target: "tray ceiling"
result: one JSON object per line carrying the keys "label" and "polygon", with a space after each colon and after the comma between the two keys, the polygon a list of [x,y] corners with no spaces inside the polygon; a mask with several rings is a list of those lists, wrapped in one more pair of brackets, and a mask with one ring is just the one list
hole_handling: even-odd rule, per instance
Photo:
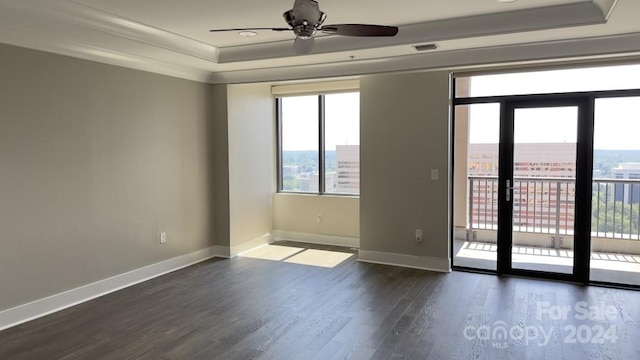
{"label": "tray ceiling", "polygon": [[[415,68],[428,67],[464,66],[456,57],[464,56],[467,65],[506,61],[508,51],[549,47],[560,41],[572,52],[547,53],[547,57],[602,55],[600,49],[604,44],[608,54],[634,54],[640,51],[637,39],[640,35],[640,24],[633,14],[640,14],[640,2],[633,0],[522,0],[504,3],[496,0],[409,0],[392,2],[377,0],[319,0],[320,9],[327,14],[327,23],[368,23],[399,26],[399,34],[392,38],[358,38],[338,36],[318,36],[312,55],[299,56],[292,49],[294,34],[262,31],[256,37],[244,38],[234,32],[210,34],[209,29],[234,27],[286,27],[281,14],[292,7],[293,0],[178,1],[158,0],[0,0],[0,42],[201,81],[220,83],[281,80],[308,77],[324,77]],[[433,42],[438,48],[422,53],[417,52],[413,46]],[[473,61],[472,53],[487,54],[491,48],[494,55]]]}

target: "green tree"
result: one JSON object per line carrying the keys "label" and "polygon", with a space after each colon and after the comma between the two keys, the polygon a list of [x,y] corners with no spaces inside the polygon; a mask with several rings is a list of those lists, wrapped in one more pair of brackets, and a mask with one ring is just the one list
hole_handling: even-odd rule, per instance
{"label": "green tree", "polygon": [[633,234],[638,234],[640,214],[639,213],[639,204],[631,202],[615,201],[614,192],[615,187],[607,186],[601,183],[598,197],[598,188],[594,189],[594,195],[592,198],[592,223],[591,228],[592,232],[604,233]]}

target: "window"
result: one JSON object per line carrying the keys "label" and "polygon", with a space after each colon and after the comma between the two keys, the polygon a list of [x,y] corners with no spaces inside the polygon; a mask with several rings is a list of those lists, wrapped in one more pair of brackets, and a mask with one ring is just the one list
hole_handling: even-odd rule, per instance
{"label": "window", "polygon": [[302,96],[300,97],[288,97],[279,99],[279,116],[281,147],[280,157],[281,163],[280,189],[284,191],[317,192],[319,188],[318,178],[319,174],[319,130],[318,121],[319,105],[317,96]]}
{"label": "window", "polygon": [[320,95],[292,96],[277,98],[279,137],[279,190],[285,192],[294,192],[328,194],[340,194],[359,195],[360,173],[359,140],[359,93],[355,92]]}
{"label": "window", "polygon": [[522,72],[467,76],[456,77],[456,98],[475,97],[483,97],[513,95],[536,94],[571,92],[598,91],[633,89],[640,88],[640,64],[626,65],[605,66],[552,70],[542,70]]}

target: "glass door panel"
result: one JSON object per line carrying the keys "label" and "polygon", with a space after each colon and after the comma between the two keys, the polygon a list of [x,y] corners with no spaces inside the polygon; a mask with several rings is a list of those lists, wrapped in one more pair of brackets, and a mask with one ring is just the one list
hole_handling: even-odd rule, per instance
{"label": "glass door panel", "polygon": [[578,106],[558,106],[556,107],[526,107],[513,109],[513,154],[512,158],[513,174],[512,179],[506,179],[507,195],[512,206],[511,229],[511,269],[570,274],[574,273],[574,228],[578,118]]}
{"label": "glass door panel", "polygon": [[497,270],[498,197],[498,175],[500,124],[500,103],[488,103],[486,104],[459,105],[455,107],[454,198],[454,223],[453,262],[454,266],[488,270]]}
{"label": "glass door panel", "polygon": [[595,100],[593,177],[592,192],[590,280],[595,281],[633,285],[640,285],[640,143],[638,139],[640,132],[640,116],[637,110],[640,106],[640,97],[627,97],[623,98],[604,98]]}

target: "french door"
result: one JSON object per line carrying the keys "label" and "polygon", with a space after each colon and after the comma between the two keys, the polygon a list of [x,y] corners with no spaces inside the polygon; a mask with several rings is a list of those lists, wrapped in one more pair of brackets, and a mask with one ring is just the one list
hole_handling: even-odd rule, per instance
{"label": "french door", "polygon": [[547,95],[511,98],[501,102],[498,185],[497,273],[510,274],[584,282],[588,282],[590,247],[590,219],[593,150],[592,150],[593,123],[592,106],[588,97],[562,97]]}
{"label": "french door", "polygon": [[561,70],[454,76],[452,85],[451,200],[451,260],[454,269],[549,278],[587,283],[640,288],[640,140],[640,89],[638,64]]}

